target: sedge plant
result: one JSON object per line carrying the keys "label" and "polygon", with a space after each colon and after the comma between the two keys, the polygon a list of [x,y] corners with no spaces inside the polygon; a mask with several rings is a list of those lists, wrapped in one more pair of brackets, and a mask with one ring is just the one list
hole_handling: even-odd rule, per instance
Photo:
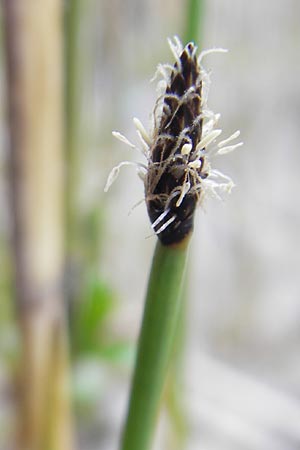
{"label": "sedge plant", "polygon": [[[166,410],[170,426],[170,430],[166,439],[166,447],[175,450],[183,450],[186,445],[187,436],[189,427],[184,399],[183,386],[183,362],[184,348],[186,343],[187,323],[187,316],[189,293],[189,262],[185,270],[185,274],[181,296],[179,318],[175,334],[174,351],[171,358],[169,373],[167,381],[166,394],[164,395]],[[184,39],[185,42],[198,42],[201,46],[203,35],[203,28],[205,9],[205,0],[185,0],[185,13],[182,24]]]}
{"label": "sedge plant", "polygon": [[[208,195],[220,198],[224,192],[230,192],[234,184],[230,178],[211,166],[213,156],[225,154],[239,147],[243,143],[231,144],[239,135],[238,130],[226,139],[215,143],[222,130],[216,128],[220,115],[208,110],[207,101],[209,76],[202,64],[203,57],[209,52],[224,52],[224,49],[213,49],[197,53],[197,48],[192,41],[184,47],[176,35],[169,43],[175,61],[173,65],[167,64],[159,64],[154,78],[159,78],[158,96],[153,115],[153,129],[149,134],[138,119],[133,119],[141,142],[141,150],[147,161],[146,164],[123,161],[110,172],[105,188],[106,192],[118,175],[121,167],[127,165],[134,165],[144,184],[146,205],[153,232],[158,237],[152,263],[131,388],[128,410],[121,441],[120,450],[150,450],[173,347],[182,298],[181,288],[189,243],[193,229],[195,209]],[[136,148],[127,138],[118,132],[113,132],[114,136],[131,147]]]}

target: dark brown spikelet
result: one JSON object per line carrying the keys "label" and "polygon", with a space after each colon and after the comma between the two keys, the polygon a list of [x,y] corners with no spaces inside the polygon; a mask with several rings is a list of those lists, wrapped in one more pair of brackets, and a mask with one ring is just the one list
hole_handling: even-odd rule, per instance
{"label": "dark brown spikelet", "polygon": [[154,139],[150,151],[150,157],[148,165],[148,172],[145,185],[147,210],[154,230],[163,244],[168,245],[177,244],[193,231],[194,212],[201,195],[201,180],[208,176],[205,170],[204,158],[196,148],[201,139],[203,122],[202,109],[202,88],[201,69],[196,56],[196,48],[192,42],[185,46],[178,60],[173,66],[165,92],[159,101],[163,102],[161,115],[156,121]]}
{"label": "dark brown spikelet", "polygon": [[[159,64],[155,75],[161,75],[162,79],[158,85],[160,93],[154,109],[154,126],[149,135],[139,119],[134,118],[134,124],[142,145],[141,151],[147,159],[148,165],[139,162],[123,161],[113,168],[108,177],[104,190],[106,193],[118,176],[122,166],[135,166],[138,174],[143,181],[145,190],[145,200],[153,231],[164,245],[178,245],[192,232],[195,209],[207,196],[222,199],[224,193],[230,193],[235,184],[229,177],[211,166],[212,158],[216,155],[224,155],[243,145],[242,142],[232,143],[240,134],[239,130],[217,143],[216,140],[223,130],[215,128],[220,116],[209,109],[207,105],[208,88],[210,80],[209,75],[201,63],[204,55],[217,52],[225,53],[226,49],[216,48],[205,50],[196,55],[197,48],[192,42],[183,47],[178,37],[174,36],[173,40],[168,40],[172,52],[175,58],[175,65]],[[123,135],[117,131],[113,131],[114,137],[132,148],[138,148]]]}

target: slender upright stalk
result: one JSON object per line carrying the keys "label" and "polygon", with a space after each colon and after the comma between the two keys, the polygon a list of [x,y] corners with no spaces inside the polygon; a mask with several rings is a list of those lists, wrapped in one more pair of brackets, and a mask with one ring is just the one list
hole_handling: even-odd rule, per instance
{"label": "slender upright stalk", "polygon": [[[121,450],[146,450],[150,448],[153,430],[178,323],[178,316],[181,310],[181,289],[188,242],[193,230],[195,209],[209,191],[216,195],[216,189],[230,192],[233,186],[232,180],[217,170],[212,169],[208,159],[217,147],[209,148],[210,144],[215,142],[222,130],[214,128],[220,116],[209,111],[208,115],[210,119],[206,127],[204,122],[206,103],[203,93],[208,76],[201,64],[203,53],[197,57],[195,44],[190,42],[183,46],[176,35],[173,41],[169,39],[169,44],[176,61],[168,76],[163,65],[159,68],[166,85],[165,94],[159,96],[154,111],[155,132],[151,139],[138,118],[134,121],[147,156],[148,166],[139,165],[144,183],[146,205],[152,228],[159,237],[153,261],[139,343],[128,413]],[[225,154],[243,144],[226,145],[240,135],[238,131],[218,144],[218,154]],[[108,178],[105,189],[109,188],[118,175],[120,168],[129,162],[122,162],[113,168]],[[131,146],[130,142],[120,133],[114,132],[115,137]]]}
{"label": "slender upright stalk", "polygon": [[[176,341],[175,350],[172,356],[171,369],[171,374],[168,380],[168,394],[166,400],[166,404],[171,426],[171,432],[166,445],[173,450],[179,450],[184,448],[187,437],[188,423],[183,400],[182,379],[183,372],[182,367],[182,359],[184,351],[186,334],[187,313],[188,297],[189,292],[188,285],[188,275],[189,271],[187,269],[182,293],[183,299],[181,302],[181,310],[179,316],[178,327],[176,331]],[[201,46],[203,38],[204,6],[205,0],[186,0],[186,10],[184,25],[184,43],[194,42]]]}
{"label": "slender upright stalk", "polygon": [[64,254],[63,211],[63,112],[62,89],[63,85],[62,58],[62,0],[44,0],[40,2],[33,0],[4,0],[5,49],[7,72],[7,90],[9,129],[9,171],[12,235],[15,275],[16,307],[21,337],[21,358],[19,372],[21,383],[19,418],[19,433],[16,448],[24,450],[70,450],[72,446],[69,398],[68,361],[68,348],[64,306],[63,283]]}
{"label": "slender upright stalk", "polygon": [[182,242],[172,246],[164,246],[158,241],[156,247],[151,270],[142,325],[139,340],[136,364],[134,372],[128,413],[123,435],[121,450],[149,450],[164,386],[174,339],[180,305],[181,296],[180,294],[187,252],[189,237]]}
{"label": "slender upright stalk", "polygon": [[202,40],[199,35],[202,34],[202,28],[204,12],[204,6],[205,0],[187,0],[187,5],[186,9],[187,13],[186,18],[185,29],[184,34],[185,42],[191,42],[189,41],[198,42]]}

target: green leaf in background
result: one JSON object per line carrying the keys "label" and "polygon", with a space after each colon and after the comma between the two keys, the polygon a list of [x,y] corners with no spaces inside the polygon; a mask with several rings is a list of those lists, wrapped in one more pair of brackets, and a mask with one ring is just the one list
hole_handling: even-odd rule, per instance
{"label": "green leaf in background", "polygon": [[113,292],[103,280],[93,277],[90,280],[81,299],[74,308],[72,316],[73,318],[73,325],[71,327],[73,350],[73,359],[76,360],[90,358],[112,364],[120,364],[126,366],[131,366],[133,362],[135,353],[135,348],[133,344],[122,340],[118,337],[115,338],[109,334],[105,333],[105,323],[113,312],[117,304]]}
{"label": "green leaf in background", "polygon": [[75,355],[84,354],[99,353],[99,349],[101,346],[100,338],[101,340],[100,331],[104,321],[113,310],[115,303],[113,294],[111,290],[105,282],[98,278],[93,278],[88,284],[83,297],[75,307],[74,314],[73,340]]}
{"label": "green leaf in background", "polygon": [[127,366],[132,366],[135,357],[136,349],[134,344],[126,342],[120,342],[115,342],[103,347],[100,352],[101,357],[109,362],[114,363],[121,363]]}

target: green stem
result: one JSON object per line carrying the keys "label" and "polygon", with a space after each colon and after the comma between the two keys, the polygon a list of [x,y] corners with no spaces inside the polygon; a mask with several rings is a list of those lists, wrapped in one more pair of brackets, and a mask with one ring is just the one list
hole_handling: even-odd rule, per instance
{"label": "green stem", "polygon": [[153,259],[144,313],[138,346],[137,358],[133,378],[128,413],[121,446],[121,450],[148,450],[150,447],[163,389],[165,383],[169,361],[171,356],[180,307],[181,295],[181,289],[187,252],[188,240],[176,246],[163,246],[158,240]]}
{"label": "green stem", "polygon": [[187,0],[187,10],[186,23],[186,27],[184,35],[184,43],[192,41],[199,44],[200,32],[202,35],[202,28],[204,9],[204,0]]}
{"label": "green stem", "polygon": [[[179,450],[184,449],[187,436],[188,425],[185,410],[185,406],[182,400],[182,357],[184,351],[186,332],[188,289],[188,279],[185,278],[182,295],[181,308],[177,325],[176,336],[176,350],[172,356],[170,375],[168,382],[168,395],[166,399],[166,404],[171,426],[171,431],[169,441],[166,447]],[[203,26],[204,18],[205,0],[186,0],[186,11],[184,25],[184,44],[192,41],[201,47],[203,38]]]}

